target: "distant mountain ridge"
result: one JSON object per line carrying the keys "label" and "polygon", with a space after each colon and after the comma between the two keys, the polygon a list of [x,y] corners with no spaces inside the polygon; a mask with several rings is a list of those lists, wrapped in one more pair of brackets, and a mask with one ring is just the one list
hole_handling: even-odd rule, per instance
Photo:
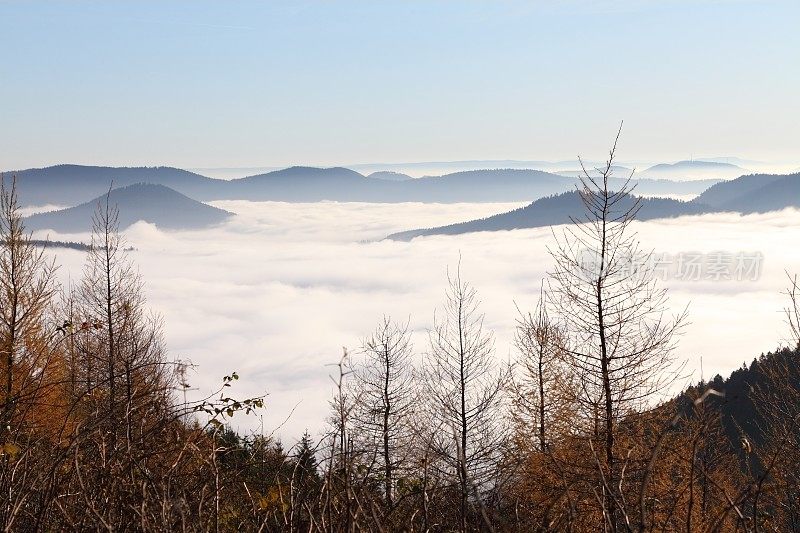
{"label": "distant mountain ridge", "polygon": [[[406,180],[403,175],[382,173],[368,176],[347,168],[292,167],[231,180],[215,179],[172,167],[88,167],[75,165],[58,166],[5,173],[7,177],[16,174],[18,192],[22,205],[42,205],[47,204],[74,205],[107,192],[112,185],[116,188],[136,183],[149,183],[164,185],[196,200],[238,200],[304,202],[322,201],[395,202],[484,202],[529,201],[571,190],[577,182],[577,178],[531,169],[499,169],[473,170]],[[640,195],[684,195],[699,194],[717,181],[713,180],[682,182],[642,179],[637,181]]]}
{"label": "distant mountain ridge", "polygon": [[[201,229],[223,222],[234,214],[227,211],[198,202],[163,185],[145,184],[133,184],[122,188],[114,189],[107,193],[109,202],[118,208],[120,229],[124,229],[136,222],[142,220],[152,223],[161,229]],[[103,195],[90,201],[70,208],[31,215],[23,220],[27,230],[52,230],[62,233],[82,233],[92,231],[92,218],[98,205],[104,205],[107,196]]]}
{"label": "distant mountain ridge", "polygon": [[645,170],[645,172],[651,172],[672,169],[712,169],[732,169],[738,172],[742,169],[736,165],[726,162],[699,160],[686,160],[673,163],[661,163],[653,166]]}
{"label": "distant mountain ridge", "polygon": [[225,182],[173,167],[111,167],[64,164],[49,167],[3,172],[6,179],[15,176],[17,181],[17,191],[22,205],[43,205],[47,204],[74,205],[105,193],[112,187],[117,188],[139,183],[150,183],[165,186],[193,197],[203,196]]}
{"label": "distant mountain ridge", "polygon": [[750,171],[731,163],[701,160],[692,160],[690,161],[680,161],[673,163],[663,163],[652,166],[639,172],[642,177],[652,178],[685,179],[689,177],[694,179],[701,178],[732,179],[749,173]]}
{"label": "distant mountain ridge", "polygon": [[[529,169],[500,169],[474,170],[414,179],[388,171],[367,176],[347,168],[293,167],[226,181],[171,167],[116,168],[59,165],[52,167],[17,172],[17,187],[23,204],[66,204],[84,201],[87,196],[99,198],[114,184],[113,195],[125,200],[119,209],[126,225],[142,218],[167,229],[204,227],[224,219],[229,214],[196,200],[236,199],[311,202],[324,200],[374,202],[501,202],[534,200],[532,204],[514,212],[500,214],[483,220],[399,233],[391,238],[411,238],[418,235],[532,227],[564,223],[567,214],[575,212],[575,200],[569,196],[578,182],[578,178]],[[693,202],[661,199],[648,201],[640,216],[647,219],[722,211],[752,213],[799,206],[800,174],[779,175],[751,174],[724,183],[717,180],[673,181],[662,179],[634,179],[636,196],[699,195]],[[68,209],[28,217],[30,228],[48,227],[60,231],[81,231],[87,227],[96,199]],[[610,186],[615,189],[625,182],[624,177],[611,177]],[[728,165],[714,162],[686,162],[692,165]],[[148,180],[154,188],[146,188],[143,182],[126,183],[138,179]],[[133,185],[137,187],[126,192],[120,192]]]}

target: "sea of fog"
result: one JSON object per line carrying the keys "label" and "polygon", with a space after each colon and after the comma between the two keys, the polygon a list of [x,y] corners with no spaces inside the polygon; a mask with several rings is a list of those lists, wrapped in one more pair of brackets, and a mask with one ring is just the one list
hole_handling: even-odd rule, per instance
{"label": "sea of fog", "polygon": [[[275,432],[290,446],[305,429],[318,434],[323,428],[332,387],[330,376],[345,347],[356,353],[359,344],[385,314],[410,325],[417,355],[426,352],[427,331],[444,296],[448,269],[455,269],[461,257],[462,277],[478,289],[486,327],[494,332],[496,356],[501,363],[513,356],[512,340],[517,310],[534,306],[542,279],[553,264],[546,248],[554,243],[550,228],[423,238],[408,242],[381,241],[381,237],[396,231],[472,219],[515,208],[522,204],[433,204],[297,203],[226,201],[213,204],[238,214],[223,226],[202,231],[164,232],[145,222],[137,223],[125,232],[128,243],[136,249],[128,254],[141,270],[150,308],[163,317],[170,357],[191,360],[196,366],[189,376],[193,398],[214,389],[224,375],[236,370],[241,377],[232,392],[240,396],[268,394],[264,417],[233,419],[234,427]],[[785,270],[800,273],[800,211],[789,210],[765,215],[712,215],[634,224],[644,248],[656,250],[664,262],[696,257],[759,257],[759,279],[715,279],[720,273],[680,278],[664,270],[672,309],[677,313],[688,307],[690,322],[680,340],[678,356],[687,362],[683,384],[699,379],[702,371],[706,378],[730,372],[761,353],[775,348],[787,334],[782,312],[785,303]],[[73,250],[55,250],[63,283],[80,278],[84,254]],[[88,236],[50,234],[51,239],[88,241]]]}

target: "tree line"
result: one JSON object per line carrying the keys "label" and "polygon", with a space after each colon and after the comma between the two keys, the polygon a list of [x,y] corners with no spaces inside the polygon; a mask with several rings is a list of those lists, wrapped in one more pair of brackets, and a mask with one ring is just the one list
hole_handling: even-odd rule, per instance
{"label": "tree line", "polygon": [[585,210],[555,236],[550,253],[553,266],[542,284],[536,308],[519,311],[514,340],[515,357],[506,364],[495,355],[492,332],[485,327],[478,294],[457,269],[449,274],[446,296],[422,348],[413,346],[408,324],[383,317],[357,350],[344,353],[334,369],[326,432],[319,436],[304,435],[297,446],[287,450],[274,437],[235,433],[228,424],[231,417],[264,409],[264,397],[236,399],[230,391],[239,377],[235,372],[223,377],[217,392],[199,401],[186,402],[186,363],[168,358],[159,318],[148,312],[139,275],[126,254],[115,207],[107,201],[97,207],[82,280],[64,289],[55,282],[55,266],[23,227],[13,181],[2,184],[0,210],[0,523],[6,531],[96,530],[117,531],[424,531],[800,531],[800,369],[800,303],[797,278],[790,278],[786,314],[793,338],[784,350],[764,356],[729,384],[717,377],[670,398],[683,369],[674,353],[687,313],[670,314],[668,297],[645,260],[631,270],[631,259],[644,255],[632,227],[641,204],[630,202],[631,181],[610,187],[616,142],[599,173],[584,172],[579,191]]}

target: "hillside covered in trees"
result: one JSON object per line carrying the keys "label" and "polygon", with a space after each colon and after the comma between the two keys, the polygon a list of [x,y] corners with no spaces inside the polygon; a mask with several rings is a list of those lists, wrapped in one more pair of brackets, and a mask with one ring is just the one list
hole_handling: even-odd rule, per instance
{"label": "hillside covered in trees", "polygon": [[53,229],[61,232],[74,233],[90,232],[92,215],[98,205],[109,202],[117,207],[119,215],[117,221],[121,228],[126,228],[140,220],[155,224],[162,229],[199,229],[221,223],[231,217],[233,213],[196,201],[164,185],[138,183],[106,191],[103,195],[73,207],[31,215],[25,219],[25,226],[30,230],[40,230]]}
{"label": "hillside covered in trees", "polygon": [[[691,201],[655,197],[651,198],[639,196],[643,191],[638,187],[642,183],[607,176],[606,180],[610,190],[625,191],[626,197],[619,200],[628,205],[637,204],[637,220],[647,220],[673,218],[681,216],[728,212],[743,214],[762,213],[790,208],[800,208],[800,172],[786,175],[769,175],[761,174],[747,175],[728,181],[716,183]],[[492,231],[542,227],[571,223],[575,213],[580,210],[582,194],[579,186],[576,190],[539,199],[526,206],[507,212],[480,219],[426,229],[407,230],[389,235],[388,239],[406,241],[420,236],[439,235],[451,235],[483,231]]]}
{"label": "hillside covered in trees", "polygon": [[[600,176],[584,175],[571,214],[575,222],[558,230],[537,307],[519,311],[513,360],[506,364],[495,353],[492,332],[485,326],[477,291],[454,269],[420,361],[415,355],[407,325],[384,316],[355,353],[343,353],[334,371],[335,392],[320,412],[329,422],[324,435],[305,435],[291,450],[265,434],[238,434],[230,421],[270,407],[263,397],[236,398],[236,369],[221,377],[218,391],[204,399],[187,401],[187,362],[172,359],[164,346],[161,320],[148,312],[139,275],[124,252],[118,208],[110,201],[96,203],[83,278],[73,288],[57,286],[53,265],[25,227],[13,183],[4,182],[0,197],[0,417],[0,524],[7,531],[464,531],[800,531],[800,369],[800,286],[790,277],[786,316],[793,339],[787,347],[765,355],[727,378],[702,382],[673,397],[682,368],[674,352],[687,315],[671,315],[668,296],[646,264],[631,271],[630,259],[643,253],[629,226],[648,204],[631,194],[629,182],[611,186],[614,149]],[[600,260],[586,264],[586,251]]]}

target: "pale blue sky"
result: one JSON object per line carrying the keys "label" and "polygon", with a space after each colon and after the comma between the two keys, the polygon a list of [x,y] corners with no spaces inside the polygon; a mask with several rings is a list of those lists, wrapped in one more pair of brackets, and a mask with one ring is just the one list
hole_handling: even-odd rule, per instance
{"label": "pale blue sky", "polygon": [[10,169],[64,162],[103,164],[167,164],[188,167],[254,166],[478,159],[563,159],[577,154],[601,158],[620,118],[626,120],[622,158],[667,160],[730,155],[776,161],[800,161],[800,2],[794,0],[735,1],[631,0],[580,1],[274,2],[0,2],[0,168]]}

